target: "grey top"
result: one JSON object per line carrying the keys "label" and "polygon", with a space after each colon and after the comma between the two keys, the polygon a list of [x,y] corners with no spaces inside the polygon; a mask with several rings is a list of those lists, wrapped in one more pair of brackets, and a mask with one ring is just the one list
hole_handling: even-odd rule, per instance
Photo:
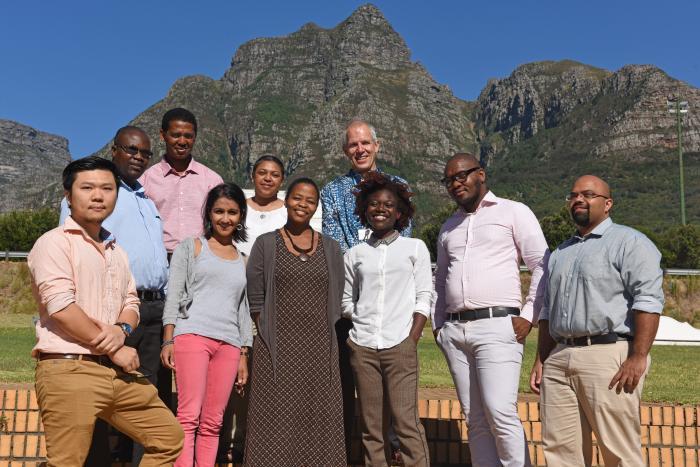
{"label": "grey top", "polygon": [[[251,316],[259,312],[258,325],[258,336],[269,350],[273,366],[273,372],[276,372],[276,357],[277,353],[276,332],[276,309],[275,272],[276,242],[277,231],[272,231],[264,234],[257,238],[253,246],[247,267],[248,294]],[[337,338],[335,328],[336,322],[341,318],[341,301],[344,285],[344,272],[343,257],[338,243],[326,235],[320,235],[327,264],[329,278],[327,308],[328,323],[331,333],[331,354],[329,358],[333,359],[333,355],[337,355]],[[313,288],[313,283],[308,285]]]}
{"label": "grey top", "polygon": [[539,320],[549,320],[549,330],[553,338],[592,336],[613,332],[634,335],[634,311],[661,314],[664,304],[662,281],[663,272],[660,267],[661,254],[655,246],[646,236],[634,229],[613,223],[609,217],[584,237],[575,235],[558,246],[549,259],[547,288]]}
{"label": "grey top", "polygon": [[163,316],[163,325],[175,324],[174,336],[185,334],[195,334],[223,341],[238,347],[252,345],[252,321],[250,316],[246,291],[245,263],[242,256],[235,260],[226,260],[215,255],[209,248],[205,238],[201,238],[202,250],[195,259],[194,252],[194,238],[189,238],[178,245],[173,254],[170,267],[169,286]]}

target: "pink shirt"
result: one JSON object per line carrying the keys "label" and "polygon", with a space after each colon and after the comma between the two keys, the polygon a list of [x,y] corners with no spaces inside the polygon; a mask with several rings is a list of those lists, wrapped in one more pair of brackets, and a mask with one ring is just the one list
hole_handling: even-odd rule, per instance
{"label": "pink shirt", "polygon": [[183,173],[176,172],[164,157],[160,162],[156,163],[145,172],[139,181],[143,185],[146,194],[155,204],[162,218],[164,243],[168,252],[172,252],[181,241],[189,237],[198,237],[203,233],[202,226],[202,209],[208,193],[213,187],[223,183],[223,179],[215,172],[192,158],[188,167]]}
{"label": "pink shirt", "polygon": [[[433,328],[441,327],[446,319],[446,314],[465,309],[474,309],[494,306],[521,307],[521,317],[536,323],[543,297],[545,281],[541,281],[548,247],[537,219],[530,209],[521,203],[497,197],[489,191],[473,214],[460,209],[443,224],[437,242],[437,268],[435,282],[436,300],[433,312]],[[519,266],[522,259],[532,274],[531,284],[524,305],[522,301]]]}
{"label": "pink shirt", "polygon": [[127,253],[117,245],[111,234],[103,229],[104,238],[103,249],[69,216],[64,224],[42,235],[35,243],[28,257],[28,265],[32,279],[32,289],[39,308],[40,321],[36,323],[37,342],[32,352],[32,356],[37,356],[38,352],[92,354],[91,349],[79,343],[62,331],[50,317],[75,302],[89,317],[110,324],[116,323],[121,312],[130,309],[139,315],[139,300],[136,293],[135,282],[129,268]]}

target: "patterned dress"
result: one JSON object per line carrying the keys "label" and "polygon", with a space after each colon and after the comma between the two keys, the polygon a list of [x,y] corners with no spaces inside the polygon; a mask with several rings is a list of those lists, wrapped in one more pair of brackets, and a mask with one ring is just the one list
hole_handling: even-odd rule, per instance
{"label": "patterned dress", "polygon": [[251,394],[244,462],[245,467],[347,466],[343,427],[342,402],[337,350],[332,353],[331,338],[327,315],[328,273],[325,255],[320,240],[316,251],[307,262],[303,262],[287,250],[281,237],[277,233],[275,282],[276,298],[277,378],[273,378],[272,360],[268,349],[260,339],[255,339]]}

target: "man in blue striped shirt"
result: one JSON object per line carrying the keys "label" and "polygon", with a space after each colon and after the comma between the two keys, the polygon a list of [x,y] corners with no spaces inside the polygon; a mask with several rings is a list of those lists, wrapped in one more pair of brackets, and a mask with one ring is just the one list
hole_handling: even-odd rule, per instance
{"label": "man in blue striped shirt", "polygon": [[650,364],[649,352],[655,337],[664,303],[659,251],[647,237],[632,228],[613,223],[609,216],[613,201],[608,184],[597,177],[588,175],[578,178],[566,199],[578,232],[556,248],[549,258],[547,287],[539,320],[538,353],[529,383],[534,392],[541,392],[540,413],[543,425],[543,447],[547,464],[557,466],[591,465],[591,433],[594,432],[606,466],[644,466],[641,450],[639,407],[643,383]]}

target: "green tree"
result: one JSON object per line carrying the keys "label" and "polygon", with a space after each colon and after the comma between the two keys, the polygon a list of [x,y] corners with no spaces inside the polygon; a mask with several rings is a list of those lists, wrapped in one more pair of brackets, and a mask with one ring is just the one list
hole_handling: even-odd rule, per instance
{"label": "green tree", "polygon": [[658,236],[657,245],[662,254],[662,263],[664,267],[669,267],[695,269],[700,269],[700,226],[690,224],[685,226],[679,225],[670,228]]}
{"label": "green tree", "polygon": [[575,230],[575,226],[566,207],[563,207],[557,214],[546,216],[539,221],[549,247],[552,252],[559,244],[571,237]]}
{"label": "green tree", "polygon": [[44,233],[58,225],[59,216],[57,211],[46,208],[46,209],[22,211],[14,211],[3,214],[0,214],[0,251],[21,251],[28,252],[32,247],[35,241]]}
{"label": "green tree", "polygon": [[419,238],[424,241],[428,248],[431,256],[431,261],[436,261],[437,255],[437,240],[442,224],[456,211],[457,207],[455,204],[450,204],[442,207],[432,216],[428,222],[424,223],[419,232],[418,237]]}

